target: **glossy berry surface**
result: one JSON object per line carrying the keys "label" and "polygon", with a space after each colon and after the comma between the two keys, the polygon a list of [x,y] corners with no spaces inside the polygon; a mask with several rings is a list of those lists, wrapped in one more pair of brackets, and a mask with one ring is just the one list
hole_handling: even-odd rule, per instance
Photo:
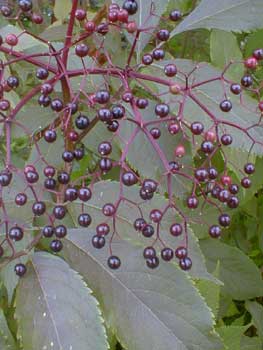
{"label": "glossy berry surface", "polygon": [[19,263],[15,265],[14,270],[17,276],[21,277],[24,276],[27,270],[25,265],[21,263]]}
{"label": "glossy berry surface", "polygon": [[108,258],[108,262],[107,262],[110,269],[116,270],[116,269],[120,268],[121,264],[121,261],[119,257],[115,256],[111,256]]}

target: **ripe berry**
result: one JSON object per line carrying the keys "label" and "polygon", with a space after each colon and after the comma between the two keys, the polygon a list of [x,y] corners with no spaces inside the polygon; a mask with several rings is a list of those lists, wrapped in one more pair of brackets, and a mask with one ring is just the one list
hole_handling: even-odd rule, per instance
{"label": "ripe berry", "polygon": [[150,213],[149,218],[150,216],[150,220],[151,220],[155,223],[159,223],[161,221],[162,217],[162,213],[161,211],[157,209],[153,209]]}
{"label": "ripe berry", "polygon": [[254,57],[250,57],[246,59],[244,63],[245,67],[249,69],[256,69],[256,68],[258,64],[258,62],[256,58]]}
{"label": "ripe berry", "polygon": [[109,268],[114,269],[114,270],[119,268],[121,264],[121,259],[120,261],[119,257],[115,256],[110,256],[108,259],[107,263],[108,263]]}
{"label": "ripe berry", "polygon": [[8,77],[6,82],[9,87],[12,88],[17,88],[19,85],[19,79],[15,76],[10,76]]}
{"label": "ripe berry", "polygon": [[78,222],[81,227],[88,227],[91,223],[92,220],[90,215],[86,213],[81,213],[83,214],[80,214],[78,218]]}
{"label": "ripe berry", "polygon": [[7,111],[10,107],[10,102],[8,100],[4,99],[0,101],[0,110],[3,111]]}
{"label": "ripe berry", "polygon": [[46,226],[44,226],[42,230],[42,235],[46,238],[51,238],[53,236],[54,232],[54,228],[52,226],[48,225]]}
{"label": "ripe berry", "polygon": [[144,54],[142,58],[142,63],[145,65],[151,65],[153,61],[153,58],[151,54],[149,53],[145,54]]}
{"label": "ripe berry", "polygon": [[230,225],[230,216],[227,214],[221,214],[218,219],[219,224],[224,227],[226,227]]}
{"label": "ripe berry", "polygon": [[214,225],[210,227],[209,230],[209,234],[212,238],[216,238],[220,237],[221,233],[221,228],[219,226],[215,225]]}
{"label": "ripe berry", "polygon": [[180,236],[182,234],[183,230],[182,225],[178,223],[174,223],[176,224],[172,224],[170,227],[170,234],[175,237]]}
{"label": "ripe berry", "polygon": [[263,49],[261,48],[254,50],[253,53],[253,57],[254,57],[258,60],[262,60],[263,58]]}
{"label": "ripe berry", "polygon": [[148,105],[149,103],[147,99],[143,98],[140,98],[136,100],[136,106],[141,109],[145,109]]}
{"label": "ripe berry", "polygon": [[186,247],[180,246],[175,250],[175,255],[178,259],[182,259],[186,257],[187,257],[188,252]]}
{"label": "ripe berry", "polygon": [[34,215],[39,216],[43,215],[44,214],[46,210],[46,206],[44,202],[42,201],[37,201],[39,202],[35,202],[32,207],[32,211]]}
{"label": "ripe berry", "polygon": [[33,13],[32,16],[32,22],[36,24],[42,24],[44,19],[42,15],[41,14]]}
{"label": "ripe berry", "polygon": [[157,186],[158,186],[157,182],[151,179],[145,179],[143,182],[142,187],[146,192],[151,193],[155,192],[157,190]]}
{"label": "ripe berry", "polygon": [[144,200],[148,200],[152,199],[154,194],[153,192],[149,192],[147,191],[143,188],[141,188],[139,193],[140,197]]}
{"label": "ripe berry", "polygon": [[159,128],[152,128],[150,131],[151,134],[154,139],[159,139],[161,135],[161,132]]}
{"label": "ripe berry", "polygon": [[103,236],[99,236],[95,235],[92,238],[92,244],[94,248],[99,249],[103,248],[104,247],[106,242],[104,237]]}
{"label": "ripe berry", "polygon": [[227,134],[225,134],[221,136],[221,143],[226,146],[232,144],[233,139],[231,135]]}
{"label": "ripe berry", "polygon": [[36,172],[36,169],[34,165],[30,164],[26,165],[24,168],[24,172],[25,174],[31,171],[34,172]]}
{"label": "ripe berry", "polygon": [[174,77],[177,73],[177,67],[173,64],[167,64],[164,68],[164,72],[167,77]]}
{"label": "ripe berry", "polygon": [[198,168],[200,169],[196,169],[195,172],[195,177],[199,182],[203,182],[207,180],[208,176],[208,173],[206,169],[204,168]]}
{"label": "ripe berry", "polygon": [[154,228],[151,224],[147,224],[143,226],[142,231],[143,236],[149,238],[152,236],[153,236],[154,232]]}
{"label": "ripe berry", "polygon": [[18,39],[16,35],[14,34],[8,34],[5,39],[5,41],[8,45],[12,46],[16,46],[18,42]]}
{"label": "ripe berry", "polygon": [[36,183],[39,179],[39,176],[37,172],[33,171],[28,171],[25,175],[26,179],[28,183],[32,184]]}
{"label": "ripe berry", "polygon": [[52,178],[48,178],[46,179],[45,179],[44,183],[44,187],[49,190],[54,190],[56,186],[56,180]]}
{"label": "ripe berry", "polygon": [[54,143],[52,142],[56,141],[57,137],[57,134],[55,130],[46,130],[44,134],[44,138],[46,142],[50,143]]}
{"label": "ripe berry", "polygon": [[100,170],[104,173],[105,173],[109,172],[112,168],[112,161],[110,159],[106,158],[102,158],[99,163]]}
{"label": "ripe berry", "polygon": [[203,152],[207,154],[211,154],[213,152],[214,148],[214,146],[212,142],[208,141],[203,141],[201,145],[201,149]]}
{"label": "ripe berry", "polygon": [[97,224],[96,231],[97,235],[100,236],[105,236],[109,234],[110,230],[110,228],[108,224],[106,223],[102,223],[98,225]]}
{"label": "ripe berry", "polygon": [[44,83],[41,88],[41,92],[43,95],[47,95],[53,92],[53,86],[49,83]]}
{"label": "ripe berry", "polygon": [[231,101],[227,100],[223,100],[220,104],[220,109],[224,112],[228,112],[232,109],[232,105]]}
{"label": "ripe berry", "polygon": [[49,71],[46,69],[41,67],[39,68],[38,68],[36,72],[36,76],[38,79],[43,80],[47,78],[49,74]]}
{"label": "ripe berry", "polygon": [[10,17],[12,13],[12,9],[8,6],[1,6],[1,14],[5,17]]}
{"label": "ripe berry", "polygon": [[125,108],[121,105],[117,104],[119,105],[114,105],[111,110],[112,115],[114,119],[122,119],[124,117],[125,113]]}
{"label": "ripe berry", "polygon": [[241,93],[242,89],[240,85],[235,83],[231,85],[230,88],[231,92],[236,95],[239,95]]}
{"label": "ripe berry", "polygon": [[261,101],[258,103],[258,107],[261,112],[263,112],[263,101]]}
{"label": "ripe berry", "polygon": [[232,209],[234,209],[238,207],[239,205],[239,199],[235,196],[231,196],[233,197],[230,197],[227,203],[228,207]]}
{"label": "ripe berry", "polygon": [[57,178],[59,183],[64,185],[69,183],[70,179],[70,175],[66,172],[65,171],[61,171],[58,175],[58,177]]}
{"label": "ripe berry", "polygon": [[175,123],[176,122],[171,122],[168,126],[168,130],[171,135],[175,135],[178,134],[179,130],[180,132],[180,128],[179,124]]}
{"label": "ripe berry", "polygon": [[144,226],[146,225],[146,221],[142,218],[137,218],[134,222],[134,224],[133,225],[135,230],[137,231],[141,231]]}
{"label": "ripe berry", "polygon": [[194,196],[191,196],[187,198],[187,207],[190,209],[196,209],[198,206],[199,202],[198,198]]}
{"label": "ripe berry", "polygon": [[2,170],[0,173],[0,184],[2,187],[6,187],[7,186],[11,183],[12,178],[12,174],[9,170],[5,169],[7,170]]}
{"label": "ripe berry", "polygon": [[79,187],[78,193],[78,197],[81,201],[86,202],[92,197],[92,193],[90,189],[86,187],[81,187],[80,189]]}
{"label": "ripe berry", "polygon": [[166,104],[157,104],[155,108],[155,114],[160,117],[163,118],[167,116],[169,114],[170,110],[169,106]]}
{"label": "ripe berry", "polygon": [[218,174],[217,170],[213,167],[209,167],[211,168],[208,168],[208,175],[209,179],[213,180],[217,178]]}
{"label": "ripe berry", "polygon": [[60,99],[56,98],[57,99],[53,99],[51,102],[51,109],[56,112],[60,112],[63,108],[63,103]]}
{"label": "ripe berry", "polygon": [[253,83],[253,78],[249,75],[244,75],[241,79],[241,85],[245,87],[250,87]]}
{"label": "ripe berry", "polygon": [[64,238],[67,234],[67,228],[63,225],[58,225],[57,227],[56,225],[54,232],[55,230],[55,235],[56,237],[62,239],[60,238]]}
{"label": "ripe berry", "polygon": [[133,98],[133,94],[130,92],[125,92],[122,96],[122,100],[127,103],[131,102]]}
{"label": "ripe berry", "polygon": [[165,55],[165,51],[162,49],[154,49],[152,53],[153,58],[158,61],[164,59]]}
{"label": "ripe berry", "polygon": [[65,201],[69,201],[71,202],[75,201],[78,197],[78,190],[74,187],[68,187],[65,192]]}
{"label": "ripe berry", "polygon": [[242,187],[246,189],[251,187],[251,181],[248,177],[244,177],[243,179],[242,177],[241,183]]}
{"label": "ripe berry", "polygon": [[82,43],[77,45],[76,44],[75,51],[75,52],[77,56],[82,58],[87,56],[89,51],[89,47],[86,44]]}
{"label": "ripe berry", "polygon": [[170,36],[170,32],[166,29],[162,29],[158,31],[157,34],[157,38],[161,41],[166,41],[168,40]]}
{"label": "ripe berry", "polygon": [[119,126],[119,124],[117,120],[114,120],[108,124],[107,129],[111,132],[116,132],[118,130]]}
{"label": "ripe berry", "polygon": [[83,130],[87,128],[90,124],[90,121],[88,117],[82,114],[79,114],[77,118],[75,120],[75,124],[78,129]]}
{"label": "ripe berry", "polygon": [[65,207],[61,205],[58,205],[54,207],[53,210],[53,214],[55,218],[60,220],[64,218],[66,214],[66,209]]}
{"label": "ripe berry", "polygon": [[62,154],[62,158],[65,162],[69,163],[73,161],[74,159],[74,153],[70,151],[64,151]]}
{"label": "ripe berry", "polygon": [[73,131],[70,131],[68,135],[68,139],[73,142],[74,142],[78,141],[79,135],[75,130],[71,130]]}
{"label": "ripe berry", "polygon": [[154,269],[158,267],[159,263],[159,258],[157,257],[152,257],[154,258],[150,258],[146,260],[146,263],[149,268]]}
{"label": "ripe berry", "polygon": [[89,33],[93,33],[95,31],[96,27],[95,23],[92,21],[87,21],[84,26],[86,31]]}
{"label": "ripe berry", "polygon": [[180,158],[184,156],[186,152],[185,147],[182,145],[178,145],[175,149],[175,156]]}
{"label": "ripe berry", "polygon": [[24,232],[23,232],[22,228],[18,227],[19,226],[15,226],[11,228],[10,227],[9,233],[9,235],[8,233],[10,239],[14,241],[18,241],[22,240],[23,236],[24,236]]}
{"label": "ripe berry", "polygon": [[73,151],[74,157],[76,160],[80,160],[83,159],[83,158],[85,154],[84,148],[78,148]]}
{"label": "ripe berry", "polygon": [[15,202],[18,206],[22,206],[26,204],[27,200],[27,195],[24,193],[18,193],[15,198]]}
{"label": "ripe berry", "polygon": [[108,23],[103,22],[101,23],[97,26],[97,33],[102,34],[100,35],[105,35],[109,32],[109,28]]}
{"label": "ripe berry", "polygon": [[174,161],[170,161],[169,164],[169,168],[172,174],[176,174],[180,169],[180,164],[178,162]]}
{"label": "ripe berry", "polygon": [[25,276],[25,274],[27,270],[25,265],[21,263],[19,263],[15,265],[14,270],[17,276],[22,277],[24,274]]}
{"label": "ripe berry", "polygon": [[84,9],[80,8],[76,10],[75,14],[75,18],[80,21],[84,20],[86,17],[86,11]]}
{"label": "ripe berry", "polygon": [[163,250],[162,248],[161,255],[162,259],[165,261],[169,261],[173,259],[174,255],[174,253],[172,249],[170,248],[164,248]]}
{"label": "ripe berry", "polygon": [[254,164],[250,163],[246,163],[248,164],[245,164],[244,169],[245,173],[250,175],[254,173],[255,172],[255,168]]}
{"label": "ripe berry", "polygon": [[62,242],[60,240],[56,239],[55,239],[51,241],[50,245],[50,249],[54,252],[60,252],[62,250],[63,246]]}
{"label": "ripe berry", "polygon": [[204,130],[204,125],[200,122],[193,122],[191,125],[191,132],[195,135],[201,135]]}
{"label": "ripe berry", "polygon": [[138,5],[136,1],[134,0],[127,0],[125,1],[124,2],[122,8],[127,11],[129,15],[133,15],[137,12],[138,8]]}
{"label": "ripe berry", "polygon": [[127,10],[123,9],[120,9],[118,12],[118,20],[123,23],[127,23],[128,21],[129,14],[128,14]]}
{"label": "ripe berry", "polygon": [[43,94],[39,96],[38,101],[39,105],[43,107],[46,107],[50,105],[51,101],[51,100],[50,96],[47,96]]}
{"label": "ripe berry", "polygon": [[138,180],[136,176],[133,172],[129,171],[122,173],[122,183],[127,186],[132,186],[138,182]]}
{"label": "ripe berry", "polygon": [[181,10],[176,10],[178,9],[171,11],[169,15],[170,20],[175,21],[177,21],[181,19],[182,15],[180,11]]}
{"label": "ripe berry", "polygon": [[19,0],[18,3],[19,6],[22,11],[26,12],[31,10],[33,6],[32,1],[30,0]]}
{"label": "ripe berry", "polygon": [[185,258],[179,260],[179,265],[182,270],[186,271],[190,269],[191,269],[192,265],[192,261],[189,257],[185,257]]}
{"label": "ripe berry", "polygon": [[103,206],[102,211],[104,215],[109,217],[114,215],[116,211],[116,210],[115,206],[111,203],[107,203]]}
{"label": "ripe berry", "polygon": [[143,255],[145,259],[151,259],[155,257],[156,257],[156,250],[152,247],[146,247],[143,252]]}
{"label": "ripe berry", "polygon": [[105,108],[103,108],[98,111],[98,116],[100,120],[100,121],[108,123],[113,119],[112,113],[109,109]]}
{"label": "ripe berry", "polygon": [[100,104],[107,104],[105,103],[109,102],[110,96],[109,92],[106,90],[101,90],[97,92],[96,91],[95,98],[96,102]]}
{"label": "ripe berry", "polygon": [[237,194],[239,192],[239,188],[238,185],[234,184],[232,184],[229,186],[229,190],[231,194]]}

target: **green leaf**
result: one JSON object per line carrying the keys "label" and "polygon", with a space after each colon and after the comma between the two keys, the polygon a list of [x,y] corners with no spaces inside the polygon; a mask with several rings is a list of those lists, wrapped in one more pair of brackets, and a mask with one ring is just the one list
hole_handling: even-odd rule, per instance
{"label": "green leaf", "polygon": [[220,342],[213,330],[213,322],[211,313],[185,273],[169,264],[161,264],[155,271],[149,270],[142,262],[140,250],[124,242],[113,243],[112,248],[114,253],[119,255],[122,261],[122,267],[116,271],[109,270],[106,264],[106,255],[104,251],[95,250],[87,236],[92,235],[92,229],[78,229],[70,231],[66,239],[63,255],[70,264],[89,281],[91,287],[102,302],[104,314],[107,322],[115,331],[123,346],[135,350],[148,349],[177,350],[222,349]]}
{"label": "green leaf", "polygon": [[[95,184],[93,188],[93,193],[98,193],[91,200],[85,203],[76,201],[67,207],[71,217],[77,217],[80,211],[85,209],[92,217],[92,222],[91,227],[95,229],[97,225],[105,220],[102,210],[103,205],[110,202],[114,203],[118,198],[121,185],[117,182],[102,181]],[[116,214],[116,223],[115,227],[117,232],[122,239],[128,241],[134,245],[144,247],[149,244],[149,240],[136,232],[133,226],[134,220],[140,216],[139,208],[127,202],[122,202]],[[214,276],[207,272],[204,259],[197,240],[189,227],[188,229],[188,236],[189,244],[188,248],[193,264],[191,271],[188,273],[194,278],[211,280],[217,283],[219,282]],[[160,232],[160,236],[163,242],[174,249],[182,243],[182,237],[172,237],[169,232],[170,225],[175,222],[181,222],[173,210],[169,210],[163,217]],[[164,209],[168,202],[163,196],[155,195],[153,200],[145,202],[141,208],[144,218],[148,218],[151,210],[155,208]],[[139,196],[139,187],[133,186],[123,188],[122,196],[135,203],[140,203],[141,199]]]}
{"label": "green leaf", "polygon": [[61,21],[63,21],[68,18],[69,15],[71,10],[72,5],[72,1],[70,0],[56,0],[55,3],[54,10],[54,14],[57,19]]}
{"label": "green leaf", "polygon": [[241,350],[257,350],[262,349],[262,343],[259,338],[260,337],[253,337],[253,338],[246,336],[242,336],[241,341]]}
{"label": "green leaf", "polygon": [[218,261],[220,261],[220,279],[224,284],[222,291],[230,295],[235,299],[242,300],[260,296],[263,296],[263,283],[259,269],[257,267],[250,258],[245,255],[242,251],[235,247],[230,246],[215,240],[207,239],[199,242],[207,262],[208,271],[214,271],[215,268]]}
{"label": "green leaf", "polygon": [[8,326],[3,310],[0,309],[0,349],[3,350],[17,350],[18,348],[12,334],[11,333]]}
{"label": "green leaf", "polygon": [[26,275],[21,279],[17,290],[16,307],[16,316],[19,326],[18,335],[24,348],[27,350],[46,349],[55,348],[53,349],[104,350],[108,349],[105,330],[103,326],[101,316],[96,299],[92,296],[90,290],[78,274],[74,271],[61,259],[47,253],[39,252],[34,255],[32,259],[28,264],[28,270]]}
{"label": "green leaf", "polygon": [[248,328],[249,326],[238,327],[234,326],[224,326],[226,327],[221,327],[217,328],[217,331],[223,340],[227,350],[242,350],[244,349],[240,347],[241,338],[244,333]]}
{"label": "green leaf", "polygon": [[[149,1],[141,0],[137,0],[138,6],[138,10],[136,14],[130,18],[136,21],[138,28],[147,28],[147,31],[141,33],[138,41],[136,47],[137,59],[145,47],[151,39],[152,35],[160,20],[160,17],[165,11],[169,1],[167,0]],[[128,40],[133,44],[135,37],[134,35],[127,35]],[[113,1],[122,7],[123,3],[123,0],[117,0]],[[154,13],[154,16],[149,14]]]}
{"label": "green leaf", "polygon": [[252,316],[252,319],[256,328],[257,328],[258,334],[263,342],[263,306],[260,304],[256,302],[250,301],[246,301],[245,306]]}
{"label": "green leaf", "polygon": [[222,1],[214,0],[202,0],[199,6],[171,32],[171,37],[179,33],[190,30],[200,28],[205,28],[209,29],[214,28],[230,31],[238,32],[247,31],[262,27],[263,15],[263,4],[261,0],[220,0]]}
{"label": "green leaf", "polygon": [[[239,47],[236,37],[233,33],[222,30],[215,29],[211,31],[210,40],[210,52],[211,60],[212,64],[220,68],[224,69],[231,61],[231,60],[240,61],[242,60],[242,54]],[[243,71],[243,64],[237,64],[239,65],[234,64],[229,68],[228,73],[229,76],[238,81],[242,75]]]}

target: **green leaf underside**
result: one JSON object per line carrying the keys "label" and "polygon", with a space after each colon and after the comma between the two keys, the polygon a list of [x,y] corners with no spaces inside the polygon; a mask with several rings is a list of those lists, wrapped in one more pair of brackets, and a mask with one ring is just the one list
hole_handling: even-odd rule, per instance
{"label": "green leaf underside", "polygon": [[106,260],[105,251],[97,251],[92,247],[89,236],[93,234],[90,229],[79,229],[70,231],[66,239],[63,256],[89,283],[101,302],[106,320],[116,332],[123,345],[134,350],[148,349],[155,350],[187,350],[222,349],[220,342],[213,331],[212,322],[212,317],[204,301],[197,292],[186,274],[170,265],[161,264],[156,270],[150,271],[141,260],[141,250],[135,248],[124,242],[113,244],[113,252],[119,255],[123,262],[121,268],[116,272],[108,269],[105,264]]}
{"label": "green leaf underside", "polygon": [[28,264],[28,270],[26,275],[21,279],[17,290],[16,307],[16,317],[18,321],[19,327],[18,335],[23,345],[24,349],[31,350],[42,349],[67,350],[105,350],[108,348],[105,330],[102,324],[102,320],[96,299],[92,296],[90,290],[81,279],[79,275],[68,266],[62,259],[43,252],[39,252],[34,255],[32,259]]}
{"label": "green leaf underside", "polygon": [[214,28],[237,32],[248,31],[261,27],[263,19],[262,4],[262,0],[220,0],[222,1],[214,0],[202,0],[198,7],[176,27],[171,33],[171,37],[182,32],[199,28],[205,28],[209,29]]}

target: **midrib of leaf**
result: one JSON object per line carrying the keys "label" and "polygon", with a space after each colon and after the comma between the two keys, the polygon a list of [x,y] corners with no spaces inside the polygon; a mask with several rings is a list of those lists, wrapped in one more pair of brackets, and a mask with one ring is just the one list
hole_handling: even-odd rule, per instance
{"label": "midrib of leaf", "polygon": [[[203,20],[211,18],[221,13],[227,12],[228,11],[234,8],[237,8],[247,3],[249,3],[250,0],[245,0],[245,1],[239,4],[236,4],[231,6],[218,11],[213,13],[211,16],[211,14],[203,17],[200,19],[194,22],[194,21],[189,25],[192,26],[198,23],[203,21]],[[175,30],[176,32],[176,27]]]}
{"label": "midrib of leaf", "polygon": [[[160,322],[163,327],[174,337],[175,337],[180,344],[187,350],[187,349],[183,343],[177,338],[173,332],[159,317],[150,309],[148,305],[143,302],[133,291],[135,291],[126,287],[121,280],[108,269],[106,269],[102,263],[94,258],[90,253],[89,256],[95,263],[99,265],[101,269],[107,272],[111,277],[114,280],[122,286],[127,292],[127,293],[132,295],[134,299],[135,299],[144,306],[145,309],[149,311],[152,316],[159,322]],[[80,246],[71,240],[68,239],[71,243],[72,244],[82,252],[87,255],[87,252]],[[125,271],[125,273],[130,273],[127,271]]]}
{"label": "midrib of leaf", "polygon": [[31,263],[33,267],[36,274],[37,279],[44,298],[45,299],[48,310],[49,313],[54,327],[57,338],[57,340],[61,349],[63,348],[62,346],[58,332],[52,312],[51,312],[49,304],[44,290],[40,281],[40,278],[38,273],[37,268],[34,264],[32,260],[31,259]]}

